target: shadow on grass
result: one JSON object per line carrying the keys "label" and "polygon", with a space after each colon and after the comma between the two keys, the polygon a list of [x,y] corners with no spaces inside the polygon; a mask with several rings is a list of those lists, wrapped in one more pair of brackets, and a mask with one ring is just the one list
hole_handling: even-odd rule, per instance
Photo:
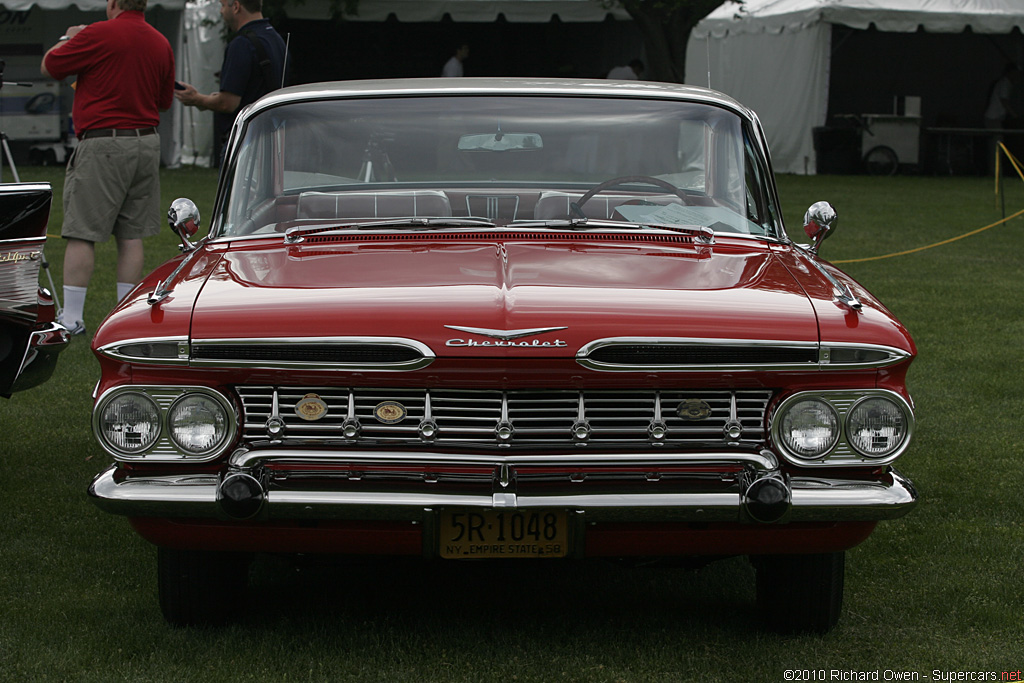
{"label": "shadow on grass", "polygon": [[499,637],[504,631],[557,633],[569,630],[574,638],[606,636],[610,627],[621,632],[648,632],[652,629],[721,629],[745,632],[754,620],[754,571],[745,558],[730,558],[699,568],[656,564],[642,566],[611,561],[457,561],[406,559],[345,560],[260,556],[252,570],[249,605],[235,621],[259,628],[287,621],[312,625],[336,621],[409,628],[427,633],[437,630],[460,633],[468,639],[483,632]]}

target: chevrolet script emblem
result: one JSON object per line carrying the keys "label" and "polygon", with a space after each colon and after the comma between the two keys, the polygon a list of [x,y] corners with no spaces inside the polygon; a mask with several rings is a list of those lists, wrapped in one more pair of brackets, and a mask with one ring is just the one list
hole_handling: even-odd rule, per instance
{"label": "chevrolet script emblem", "polygon": [[468,338],[454,338],[446,341],[446,346],[455,347],[566,347],[568,343],[559,339],[541,341],[537,339],[527,341],[522,338],[568,329],[566,326],[555,327],[506,330],[445,325],[446,328],[479,336],[488,337],[497,341],[483,340]]}

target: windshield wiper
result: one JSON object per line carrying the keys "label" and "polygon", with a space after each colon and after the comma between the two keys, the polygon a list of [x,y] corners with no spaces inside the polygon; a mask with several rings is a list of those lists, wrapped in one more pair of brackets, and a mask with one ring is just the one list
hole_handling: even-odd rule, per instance
{"label": "windshield wiper", "polygon": [[592,221],[586,218],[570,218],[566,219],[545,219],[514,221],[508,226],[511,228],[533,228],[537,227],[546,228],[583,228],[588,227],[588,224],[593,223],[598,227],[608,227],[608,222],[598,225],[600,222],[596,221]]}
{"label": "windshield wiper", "polygon": [[309,235],[349,231],[364,231],[395,227],[409,227],[415,229],[429,229],[449,227],[498,227],[493,221],[477,218],[442,217],[407,217],[367,222],[322,226],[294,226],[286,230],[284,240],[285,244],[294,244],[302,242],[305,236]]}
{"label": "windshield wiper", "polygon": [[653,230],[680,233],[694,234],[699,242],[707,244],[713,243],[715,231],[711,228],[701,225],[674,226],[657,223],[641,223],[609,220],[605,219],[568,218],[563,219],[529,220],[515,222],[510,224],[508,228],[568,228],[576,230],[595,229],[612,229]]}

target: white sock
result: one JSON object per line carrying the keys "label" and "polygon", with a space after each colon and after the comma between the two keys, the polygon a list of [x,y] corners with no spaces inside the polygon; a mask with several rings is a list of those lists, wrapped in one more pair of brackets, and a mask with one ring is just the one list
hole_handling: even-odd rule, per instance
{"label": "white sock", "polygon": [[117,282],[117,299],[119,303],[131,290],[135,288],[135,283]]}
{"label": "white sock", "polygon": [[87,291],[87,287],[81,287],[64,285],[63,289],[64,293],[62,320],[65,324],[73,326],[78,322],[84,322],[84,307]]}

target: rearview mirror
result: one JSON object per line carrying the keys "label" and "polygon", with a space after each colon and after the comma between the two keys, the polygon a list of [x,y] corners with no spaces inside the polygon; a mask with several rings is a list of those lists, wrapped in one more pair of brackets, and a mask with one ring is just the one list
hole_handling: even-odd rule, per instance
{"label": "rearview mirror", "polygon": [[462,135],[459,140],[458,147],[459,151],[488,151],[492,152],[515,151],[528,151],[539,150],[543,148],[543,142],[540,134],[522,133],[504,133],[500,132],[495,133]]}
{"label": "rearview mirror", "polygon": [[194,250],[197,246],[189,240],[196,235],[200,226],[200,213],[195,203],[186,198],[178,198],[172,202],[168,211],[168,222],[170,227],[179,237],[182,243],[181,248],[184,253]]}
{"label": "rearview mirror", "polygon": [[810,251],[816,255],[821,244],[834,230],[837,219],[837,215],[833,207],[827,201],[820,201],[811,205],[805,214],[804,221],[804,231],[813,241]]}

